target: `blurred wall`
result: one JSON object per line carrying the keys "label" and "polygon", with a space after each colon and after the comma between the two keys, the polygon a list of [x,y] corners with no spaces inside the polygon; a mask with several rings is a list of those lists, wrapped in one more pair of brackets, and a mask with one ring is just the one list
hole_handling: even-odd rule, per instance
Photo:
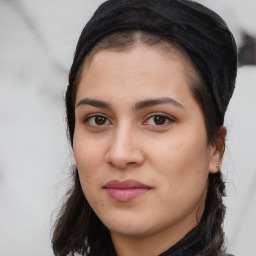
{"label": "blurred wall", "polygon": [[[50,233],[52,224],[51,215],[60,204],[60,200],[69,183],[69,168],[73,161],[72,154],[66,139],[63,95],[68,82],[67,77],[76,43],[82,28],[99,4],[103,2],[99,0],[88,1],[80,0],[73,1],[69,0],[0,0],[0,140],[0,256],[36,256],[52,255],[50,243]],[[256,143],[256,121],[254,115],[256,108],[256,66],[244,63],[238,73],[237,87],[229,108],[226,121],[226,125],[229,131],[227,142],[227,148],[223,170],[227,178],[228,186],[228,196],[226,200],[228,212],[225,224],[225,229],[227,234],[229,251],[237,255],[256,256],[254,245],[256,234],[256,167],[255,161],[256,155],[254,147]],[[256,2],[252,0],[235,0],[217,1],[201,0],[200,2],[216,10],[228,23],[234,33],[240,48],[244,45],[248,45],[244,38],[244,34],[248,35],[254,40],[256,36],[255,18]]]}

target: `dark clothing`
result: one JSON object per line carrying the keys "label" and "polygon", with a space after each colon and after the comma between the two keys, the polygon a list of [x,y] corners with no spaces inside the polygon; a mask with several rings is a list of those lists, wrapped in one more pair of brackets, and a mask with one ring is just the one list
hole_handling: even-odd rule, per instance
{"label": "dark clothing", "polygon": [[[205,245],[202,239],[198,239],[199,236],[200,238],[200,227],[198,226],[191,231],[182,239],[177,243],[166,251],[160,254],[159,256],[195,256],[202,251]],[[112,243],[111,239],[109,235],[106,235],[104,238],[99,241],[98,242],[94,248],[89,255],[90,256],[116,256],[115,250]],[[231,256],[233,255],[227,254],[222,255],[225,256]]]}
{"label": "dark clothing", "polygon": [[199,227],[197,226],[191,231],[181,240],[169,249],[161,254],[159,255],[162,256],[195,256],[204,248],[204,244],[202,240],[200,240],[196,239],[199,233]]}

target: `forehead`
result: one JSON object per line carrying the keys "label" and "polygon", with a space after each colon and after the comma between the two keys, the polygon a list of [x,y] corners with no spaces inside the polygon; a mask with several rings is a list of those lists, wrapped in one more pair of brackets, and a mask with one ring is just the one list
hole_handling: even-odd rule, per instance
{"label": "forehead", "polygon": [[112,98],[121,99],[124,95],[132,99],[137,98],[152,98],[152,96],[163,97],[169,94],[169,95],[181,100],[190,92],[188,84],[187,74],[188,74],[185,62],[181,55],[175,51],[171,54],[167,56],[155,49],[143,46],[139,46],[128,51],[124,52],[103,51],[96,53],[90,62],[85,63],[83,70],[81,79],[79,83],[77,94],[77,101],[86,96],[106,98],[108,96],[110,100]]}
{"label": "forehead", "polygon": [[[149,45],[139,42],[141,43],[136,44],[131,47],[127,48],[118,49],[114,47],[107,49],[101,49],[101,45],[99,48],[94,48],[86,57],[80,71],[78,83],[84,75],[88,72],[91,66],[92,62],[99,66],[103,58],[104,62],[108,60],[109,64],[113,64],[111,60],[111,56],[119,57],[121,62],[128,62],[128,58],[132,59],[133,66],[139,63],[139,66],[143,65],[143,61],[147,59],[149,60],[154,58],[154,62],[158,59],[158,62],[154,64],[164,65],[162,61],[159,61],[162,58],[155,58],[157,56],[165,58],[166,62],[169,59],[179,63],[180,67],[182,66],[185,72],[189,85],[193,85],[193,81],[199,77],[199,74],[194,64],[188,55],[182,47],[178,45],[173,44],[169,42],[163,42],[157,45]],[[165,67],[168,67],[168,63],[165,63]],[[102,70],[104,70],[104,65],[102,65]],[[126,72],[125,68],[122,72]],[[147,53],[147,57],[145,54],[142,53]]]}
{"label": "forehead", "polygon": [[[149,47],[141,44],[129,49],[125,51],[105,50],[100,51],[95,53],[88,61],[86,60],[83,67],[82,74],[81,78],[84,79],[97,73],[98,74],[105,73],[103,78],[107,78],[109,74],[114,74],[117,76],[129,76],[129,74],[137,74],[151,76],[157,75],[160,76],[164,76],[164,71],[171,69],[179,69],[181,73],[185,73],[186,67],[186,62],[182,55],[177,51],[173,51],[167,55],[163,51],[159,49],[154,47]],[[156,71],[152,73],[148,71]]]}

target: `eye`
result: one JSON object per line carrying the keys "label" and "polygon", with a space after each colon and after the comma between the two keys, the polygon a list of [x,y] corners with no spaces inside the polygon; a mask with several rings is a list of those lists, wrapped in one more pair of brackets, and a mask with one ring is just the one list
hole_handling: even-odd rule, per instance
{"label": "eye", "polygon": [[148,125],[159,126],[163,126],[167,125],[172,122],[174,122],[174,119],[164,114],[153,114],[155,115],[150,115],[152,116],[148,118],[144,124]]}
{"label": "eye", "polygon": [[105,116],[99,115],[92,115],[94,116],[90,116],[86,118],[84,122],[89,124],[91,126],[102,126],[109,125],[110,123],[110,121]]}

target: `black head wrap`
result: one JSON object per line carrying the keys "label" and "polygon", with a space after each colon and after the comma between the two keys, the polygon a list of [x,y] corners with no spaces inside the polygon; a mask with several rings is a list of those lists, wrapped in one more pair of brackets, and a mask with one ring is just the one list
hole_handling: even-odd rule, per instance
{"label": "black head wrap", "polygon": [[[171,39],[181,45],[193,61],[208,86],[213,99],[216,110],[218,126],[221,126],[224,121],[224,115],[233,92],[234,88],[237,69],[237,51],[235,41],[225,22],[217,14],[205,7],[195,2],[187,0],[109,0],[102,4],[97,10],[91,19],[84,28],[79,39],[69,77],[69,85],[66,97],[67,108],[72,108],[73,103],[71,97],[72,86],[76,75],[86,55],[99,39],[108,34],[115,31],[125,29],[137,29],[149,31]],[[72,140],[74,125],[74,116],[67,112],[70,132],[70,139]]]}

